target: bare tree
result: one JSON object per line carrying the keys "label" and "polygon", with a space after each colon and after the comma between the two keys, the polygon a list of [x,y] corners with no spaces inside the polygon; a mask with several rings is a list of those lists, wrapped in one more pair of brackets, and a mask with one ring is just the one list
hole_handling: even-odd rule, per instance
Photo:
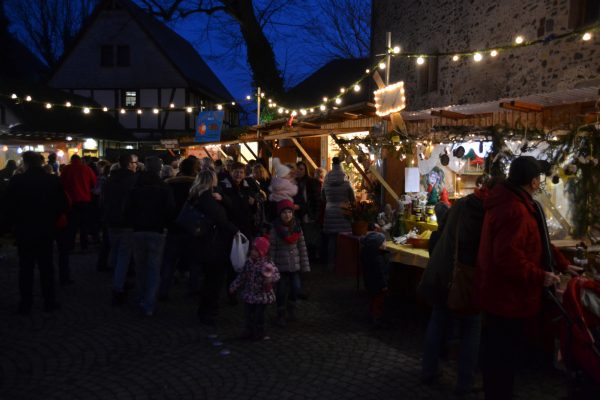
{"label": "bare tree", "polygon": [[99,0],[6,0],[6,7],[7,14],[21,39],[30,46],[33,51],[39,54],[50,67],[54,66],[66,48],[70,44],[86,19],[90,14]]}

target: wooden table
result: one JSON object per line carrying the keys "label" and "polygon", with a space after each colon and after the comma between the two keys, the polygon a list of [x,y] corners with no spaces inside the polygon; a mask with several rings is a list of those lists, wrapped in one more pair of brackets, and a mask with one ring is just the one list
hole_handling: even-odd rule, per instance
{"label": "wooden table", "polygon": [[424,269],[426,268],[429,258],[428,250],[424,249],[414,248],[410,245],[406,245],[396,244],[392,241],[386,241],[386,247],[391,253],[390,261],[417,267]]}

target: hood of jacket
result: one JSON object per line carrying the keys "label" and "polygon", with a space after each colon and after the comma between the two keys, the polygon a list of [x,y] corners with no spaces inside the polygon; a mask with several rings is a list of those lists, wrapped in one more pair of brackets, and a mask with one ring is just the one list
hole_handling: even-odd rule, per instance
{"label": "hood of jacket", "polygon": [[488,194],[484,201],[484,207],[486,211],[494,209],[498,207],[506,207],[517,202],[522,203],[530,212],[534,213],[535,211],[532,197],[522,189],[506,182],[504,182],[495,186]]}

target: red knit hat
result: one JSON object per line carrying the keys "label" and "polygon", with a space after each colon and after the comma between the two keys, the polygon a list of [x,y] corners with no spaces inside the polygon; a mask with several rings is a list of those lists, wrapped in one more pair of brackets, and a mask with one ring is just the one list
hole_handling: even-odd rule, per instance
{"label": "red knit hat", "polygon": [[292,201],[286,199],[279,201],[277,204],[277,212],[280,213],[284,210],[289,209],[293,211],[294,209],[294,204]]}
{"label": "red knit hat", "polygon": [[266,257],[268,253],[270,245],[270,244],[267,238],[263,237],[257,237],[253,242],[253,248],[259,253],[260,257]]}

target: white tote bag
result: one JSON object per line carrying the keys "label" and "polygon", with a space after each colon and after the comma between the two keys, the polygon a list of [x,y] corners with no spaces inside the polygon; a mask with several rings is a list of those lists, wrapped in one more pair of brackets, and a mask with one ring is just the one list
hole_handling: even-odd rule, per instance
{"label": "white tote bag", "polygon": [[234,235],[230,257],[231,262],[233,267],[236,272],[240,272],[243,268],[245,264],[249,247],[249,242],[245,235],[239,232]]}

